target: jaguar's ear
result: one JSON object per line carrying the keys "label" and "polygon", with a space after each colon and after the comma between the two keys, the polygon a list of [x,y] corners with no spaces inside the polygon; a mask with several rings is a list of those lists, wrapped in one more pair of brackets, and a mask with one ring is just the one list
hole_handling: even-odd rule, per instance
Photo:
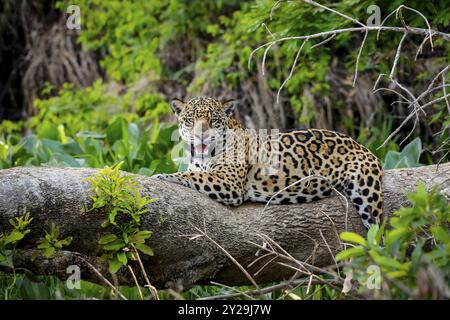
{"label": "jaguar's ear", "polygon": [[229,116],[233,115],[235,109],[237,105],[237,101],[235,100],[228,100],[222,103],[224,112]]}
{"label": "jaguar's ear", "polygon": [[173,99],[170,101],[170,105],[175,115],[178,115],[183,109],[185,105],[185,102],[179,99]]}

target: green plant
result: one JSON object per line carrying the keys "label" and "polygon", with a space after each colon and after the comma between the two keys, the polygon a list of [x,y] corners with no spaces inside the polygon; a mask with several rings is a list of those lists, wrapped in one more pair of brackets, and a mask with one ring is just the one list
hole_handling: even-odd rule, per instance
{"label": "green plant", "polygon": [[[391,151],[398,151],[399,147],[397,143],[395,138],[390,140],[382,147],[381,147],[392,131],[392,119],[384,120],[381,126],[375,126],[363,127],[359,128],[359,134],[356,140],[363,145],[376,155],[380,160],[384,161],[388,152]],[[356,134],[356,128],[351,128],[352,136]],[[356,125],[352,122],[351,122],[352,126]]]}
{"label": "green plant", "polygon": [[[102,167],[124,161],[123,170],[148,175],[155,173],[176,171],[176,166],[172,161],[170,151],[177,141],[172,141],[171,136],[176,127],[172,125],[160,124],[159,117],[166,113],[168,108],[167,103],[163,101],[160,95],[146,93],[133,99],[108,93],[102,83],[99,82],[81,91],[68,86],[61,90],[59,96],[35,101],[39,114],[29,120],[28,125],[37,132],[23,137],[14,133],[0,135],[0,169],[23,165],[40,165],[82,167]],[[117,110],[111,110],[111,105],[119,106]],[[130,112],[135,106],[136,112]]]}
{"label": "green plant", "polygon": [[423,166],[419,161],[422,151],[422,144],[420,138],[416,138],[403,148],[401,152],[395,151],[389,151],[386,155],[385,160],[383,164],[383,170],[391,169],[402,168],[407,168]]}
{"label": "green plant", "polygon": [[60,227],[52,222],[51,225],[50,231],[45,231],[45,236],[38,239],[36,243],[37,245],[37,249],[39,249],[44,257],[49,258],[57,251],[62,249],[65,246],[69,246],[73,239],[74,238],[70,236],[63,239],[59,239],[60,235]]}
{"label": "green plant", "polygon": [[354,277],[360,285],[359,289],[360,293],[368,294],[372,293],[367,288],[367,284],[373,276],[368,270],[374,267],[379,268],[380,273],[381,289],[385,296],[396,298],[437,298],[427,291],[425,296],[419,278],[420,271],[429,266],[440,276],[444,279],[444,285],[450,281],[450,206],[447,199],[434,188],[428,193],[424,184],[420,184],[415,193],[409,192],[406,195],[413,207],[398,209],[391,217],[385,220],[381,227],[374,225],[370,228],[365,238],[355,233],[345,232],[340,235],[342,240],[353,244],[353,246],[339,253],[336,257],[337,261],[345,260],[349,262],[347,272],[351,269]]}
{"label": "green plant", "polygon": [[15,253],[18,242],[22,240],[31,230],[28,228],[33,219],[28,211],[27,214],[7,220],[13,229],[9,232],[0,232],[0,267],[5,267],[12,270],[12,275],[8,275],[3,279],[0,278],[0,297],[3,296],[6,300],[12,292],[16,289],[17,277],[13,262],[13,257]]}
{"label": "green plant", "polygon": [[113,167],[106,167],[98,172],[96,176],[86,179],[91,183],[90,196],[93,202],[92,207],[85,210],[87,212],[98,211],[102,209],[106,212],[107,218],[102,224],[103,228],[111,228],[112,232],[103,235],[98,242],[106,253],[102,256],[109,261],[109,268],[110,272],[115,273],[123,266],[127,265],[129,259],[136,260],[136,249],[145,254],[151,256],[153,255],[153,250],[146,244],[146,240],[151,237],[152,231],[140,229],[141,221],[142,216],[148,213],[147,205],[157,199],[155,198],[149,199],[140,195],[139,190],[138,183],[135,177],[128,175],[123,175],[119,170],[122,162]]}
{"label": "green plant", "polygon": [[0,233],[0,265],[1,265],[13,268],[13,264],[12,259],[17,243],[21,240],[31,231],[28,227],[33,219],[28,211],[25,215],[20,216],[13,219],[8,220],[9,224],[14,228],[10,232],[4,233]]}

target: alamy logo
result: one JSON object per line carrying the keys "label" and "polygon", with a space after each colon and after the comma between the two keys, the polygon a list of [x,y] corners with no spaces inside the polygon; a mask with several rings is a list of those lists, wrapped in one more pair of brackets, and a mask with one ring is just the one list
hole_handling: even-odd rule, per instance
{"label": "alamy logo", "polygon": [[77,5],[69,5],[66,10],[66,13],[70,14],[66,21],[66,25],[69,30],[80,30],[81,28],[81,20],[80,7]]}
{"label": "alamy logo", "polygon": [[[367,289],[372,290],[380,290],[381,288],[381,271],[379,266],[377,265],[369,265],[366,270],[366,274],[368,275],[365,285]],[[354,275],[353,271],[354,270],[350,269],[345,273],[346,277],[345,278],[342,292],[347,293],[351,291],[352,289],[352,282]]]}
{"label": "alamy logo", "polygon": [[81,286],[81,282],[80,284],[81,278],[81,274],[80,267],[76,265],[71,265],[67,267],[66,272],[66,273],[71,275],[66,279],[66,287],[71,290],[74,289],[80,290]]}
{"label": "alamy logo", "polygon": [[367,278],[366,287],[370,290],[377,290],[381,289],[381,271],[379,266],[377,265],[369,265],[366,271],[368,275],[369,274],[371,275]]}
{"label": "alamy logo", "polygon": [[367,20],[367,26],[380,26],[381,24],[381,11],[379,6],[375,5],[370,5],[367,9],[367,13],[370,14],[370,15]]}

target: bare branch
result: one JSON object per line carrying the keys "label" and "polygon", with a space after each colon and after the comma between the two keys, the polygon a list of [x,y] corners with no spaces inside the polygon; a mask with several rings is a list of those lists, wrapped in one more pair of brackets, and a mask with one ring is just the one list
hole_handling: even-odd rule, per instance
{"label": "bare branch", "polygon": [[358,70],[360,57],[365,43],[368,35],[368,31],[366,31],[362,42],[358,53],[355,65],[355,70],[353,83],[353,87],[355,86],[358,75]]}
{"label": "bare branch", "polygon": [[301,52],[305,44],[308,40],[309,39],[305,39],[302,44],[297,53],[293,62],[290,72],[288,76],[284,81],[278,90],[276,98],[277,104],[279,104],[279,99],[281,91],[285,85],[291,78],[294,72],[294,70]]}

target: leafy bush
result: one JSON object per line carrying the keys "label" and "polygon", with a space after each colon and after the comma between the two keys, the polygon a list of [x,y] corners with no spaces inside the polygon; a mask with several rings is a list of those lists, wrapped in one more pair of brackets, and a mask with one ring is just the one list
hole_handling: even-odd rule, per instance
{"label": "leafy bush", "polygon": [[60,227],[52,222],[50,230],[45,232],[45,236],[41,238],[37,241],[37,249],[39,249],[44,257],[48,258],[52,257],[55,252],[62,249],[64,246],[68,246],[74,238],[70,236],[63,239],[59,239],[60,235]]}
{"label": "leafy bush", "polygon": [[24,238],[26,234],[30,233],[29,225],[33,219],[29,212],[24,215],[8,220],[9,224],[14,228],[11,231],[6,233],[2,232],[0,234],[0,266],[4,266],[8,267],[13,268],[13,263],[12,259],[17,243]]}
{"label": "leafy bush", "polygon": [[123,170],[149,175],[161,172],[174,172],[177,166],[171,161],[170,152],[177,141],[172,141],[171,136],[176,126],[161,124],[159,118],[168,113],[169,108],[160,95],[148,93],[134,97],[130,94],[120,95],[107,92],[104,84],[97,82],[93,86],[82,90],[76,89],[69,85],[65,86],[57,96],[35,102],[38,114],[23,125],[36,132],[22,137],[16,133],[5,133],[0,136],[0,169],[24,165],[38,165],[83,167],[102,167],[124,161]]}
{"label": "leafy bush", "polygon": [[[354,244],[352,247],[341,252],[336,257],[337,261],[343,260],[350,261],[345,271],[347,273],[351,271],[359,284],[359,293],[377,298],[392,298],[401,299],[414,298],[425,299],[450,298],[450,292],[448,286],[450,282],[450,206],[447,199],[434,188],[430,192],[426,191],[424,184],[420,184],[415,193],[407,193],[407,196],[413,207],[403,208],[393,213],[392,217],[387,218],[382,226],[373,225],[368,232],[366,239],[355,233],[346,232],[341,234],[341,240]],[[379,284],[378,288],[370,287],[375,281]]]}
{"label": "leafy bush", "polygon": [[103,228],[112,228],[113,232],[103,235],[98,242],[106,253],[101,258],[109,260],[109,271],[113,273],[117,272],[121,267],[127,265],[129,259],[136,260],[136,249],[145,254],[152,256],[154,251],[144,242],[151,237],[152,232],[148,230],[140,230],[141,217],[148,212],[146,205],[156,200],[156,198],[149,199],[140,195],[136,177],[124,175],[119,171],[122,162],[114,167],[106,167],[98,172],[95,177],[86,179],[91,183],[90,193],[90,197],[93,201],[92,207],[84,211],[87,212],[96,212],[102,209],[106,212],[107,218],[102,224]]}

